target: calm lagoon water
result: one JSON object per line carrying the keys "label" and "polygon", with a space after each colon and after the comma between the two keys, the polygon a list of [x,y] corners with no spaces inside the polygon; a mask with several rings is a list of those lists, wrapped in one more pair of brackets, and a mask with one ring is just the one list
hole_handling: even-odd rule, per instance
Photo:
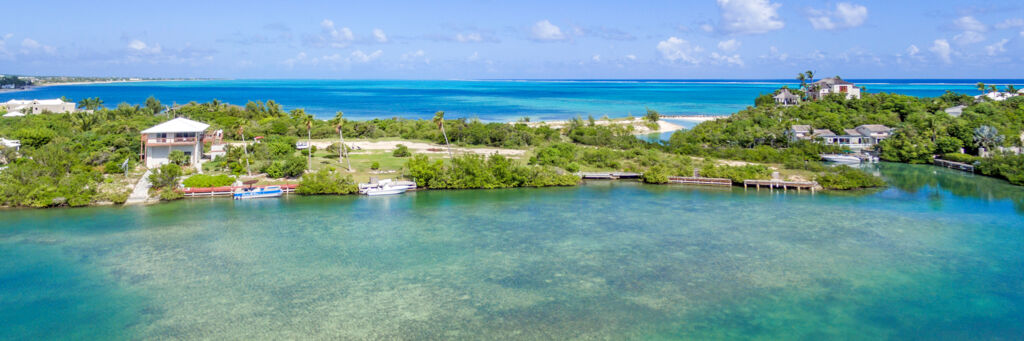
{"label": "calm lagoon water", "polygon": [[197,199],[145,207],[0,211],[0,339],[305,339],[309,338],[382,339],[1015,339],[1024,334],[1024,190],[1001,181],[928,166],[881,164],[877,170],[894,186],[883,190],[817,195],[747,190],[644,185],[627,182],[593,182],[574,188],[420,192],[391,197],[294,197],[243,202],[221,199]]}
{"label": "calm lagoon water", "polygon": [[[0,101],[15,99],[67,97],[76,101],[88,97],[101,97],[109,107],[124,102],[140,105],[151,94],[166,104],[217,100],[243,106],[249,101],[274,99],[288,110],[301,107],[320,118],[333,117],[336,111],[344,111],[350,119],[391,118],[429,118],[438,110],[446,111],[449,118],[478,118],[485,121],[513,121],[525,117],[543,120],[566,119],[578,116],[610,117],[641,116],[648,107],[671,115],[686,114],[726,115],[750,106],[759,94],[769,93],[783,85],[797,87],[793,80],[750,80],[728,81],[715,80],[655,81],[622,80],[550,81],[477,80],[473,81],[343,80],[215,80],[124,83],[56,86],[37,88],[30,91],[0,93]],[[974,85],[978,80],[853,80],[873,92],[890,92],[918,96],[937,96],[948,90],[973,94],[977,92]],[[1021,80],[980,80],[990,84],[1021,84]]]}

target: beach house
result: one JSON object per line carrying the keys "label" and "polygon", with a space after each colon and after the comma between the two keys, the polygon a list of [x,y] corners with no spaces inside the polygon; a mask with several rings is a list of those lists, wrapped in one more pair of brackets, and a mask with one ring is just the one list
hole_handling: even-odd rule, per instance
{"label": "beach house", "polygon": [[792,93],[786,88],[782,88],[773,98],[777,104],[784,106],[789,106],[796,105],[800,103],[800,97]]}
{"label": "beach house", "polygon": [[788,132],[791,137],[791,141],[820,139],[822,143],[830,145],[835,145],[848,148],[854,150],[866,149],[874,146],[879,142],[889,137],[891,133],[891,128],[883,125],[862,125],[852,129],[844,129],[840,134],[827,129],[813,129],[808,125],[793,125]]}
{"label": "beach house", "polygon": [[857,99],[861,98],[860,88],[854,84],[841,79],[837,77],[826,78],[807,85],[807,91],[810,97],[815,100],[820,99],[831,94],[845,94],[845,99]]}
{"label": "beach house", "polygon": [[200,169],[201,165],[203,148],[203,138],[210,125],[184,118],[175,118],[168,121],[149,128],[141,132],[142,146],[142,158],[147,168],[153,168],[169,163],[169,156],[172,151],[179,150],[189,157],[190,163]]}
{"label": "beach house", "polygon": [[44,112],[61,113],[70,113],[76,111],[76,103],[70,102],[66,102],[61,99],[48,99],[40,100],[36,99],[30,100],[17,100],[13,99],[0,104],[0,106],[4,107],[8,112],[12,113],[16,112],[24,114],[39,114]]}

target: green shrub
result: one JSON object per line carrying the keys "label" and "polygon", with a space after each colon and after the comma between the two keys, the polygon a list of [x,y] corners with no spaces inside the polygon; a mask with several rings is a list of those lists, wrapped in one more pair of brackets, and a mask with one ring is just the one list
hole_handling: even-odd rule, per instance
{"label": "green shrub", "polygon": [[742,184],[744,180],[753,179],[768,179],[771,175],[771,171],[767,166],[755,164],[738,166],[720,165],[716,165],[709,163],[700,169],[701,176],[715,178],[729,178],[733,183]]}
{"label": "green shrub", "polygon": [[173,187],[177,185],[177,179],[182,173],[181,167],[174,164],[166,164],[152,171],[152,173],[149,177],[149,179],[152,184],[153,188],[158,188]]}
{"label": "green shrub", "polygon": [[122,162],[118,162],[113,160],[104,163],[104,174],[120,174],[124,173],[124,169],[120,166]]}
{"label": "green shrub", "polygon": [[642,180],[644,183],[655,184],[661,184],[668,183],[668,179],[669,173],[667,168],[661,165],[657,165],[650,168],[642,174]]}
{"label": "green shrub", "polygon": [[183,151],[179,150],[174,150],[169,153],[168,158],[169,162],[176,165],[183,166],[190,164],[190,159]]}
{"label": "green shrub", "polygon": [[159,191],[159,196],[160,200],[165,201],[170,201],[182,199],[185,196],[180,192],[172,188],[166,188]]}
{"label": "green shrub", "polygon": [[329,169],[322,169],[316,172],[303,175],[300,184],[296,190],[298,194],[307,195],[340,194],[350,194],[358,192],[358,187],[353,179],[351,175],[339,173]]}
{"label": "green shrub", "polygon": [[304,173],[307,164],[305,158],[296,156],[294,157],[290,157],[283,161],[275,161],[268,164],[262,171],[268,174],[269,177],[276,178],[295,178],[300,176]]}
{"label": "green shrub", "polygon": [[373,170],[379,170],[380,168],[380,163],[377,161],[375,161],[371,164],[370,169]]}
{"label": "green shrub", "polygon": [[823,188],[834,190],[845,190],[876,187],[882,187],[886,185],[882,179],[861,170],[843,165],[832,167],[822,174],[819,174],[815,179]]}
{"label": "green shrub", "polygon": [[969,164],[973,164],[981,160],[981,157],[975,156],[959,153],[947,153],[943,154],[941,158],[945,160]]}
{"label": "green shrub", "polygon": [[981,159],[977,165],[977,171],[986,175],[1003,178],[1016,185],[1024,185],[1024,155],[998,155],[993,157]]}
{"label": "green shrub", "polygon": [[411,152],[410,152],[408,147],[402,144],[398,144],[393,152],[393,156],[396,157],[407,157],[411,156]]}
{"label": "green shrub", "polygon": [[196,174],[184,180],[183,183],[184,187],[193,187],[197,188],[204,187],[214,187],[227,186],[232,184],[235,182],[235,178],[228,175],[220,174],[222,175],[216,175]]}

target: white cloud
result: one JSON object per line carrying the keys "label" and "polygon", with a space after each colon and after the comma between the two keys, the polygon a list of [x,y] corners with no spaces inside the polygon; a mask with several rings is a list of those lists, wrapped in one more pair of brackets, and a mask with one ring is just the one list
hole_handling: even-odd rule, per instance
{"label": "white cloud", "polygon": [[780,29],[784,27],[784,23],[779,19],[777,11],[782,4],[772,3],[767,0],[716,0],[721,12],[721,20],[720,24],[721,30],[727,33],[742,34],[758,34]]}
{"label": "white cloud", "polygon": [[965,31],[959,34],[958,34],[953,37],[957,44],[966,45],[980,42],[985,40],[985,36],[979,32],[973,31]]}
{"label": "white cloud", "polygon": [[734,54],[730,56],[728,55],[721,55],[716,52],[712,52],[711,57],[717,63],[723,63],[742,67],[744,64],[739,54]]}
{"label": "white cloud", "polygon": [[717,46],[719,50],[727,52],[731,52],[737,50],[741,46],[741,42],[734,39],[724,41],[720,41]]}
{"label": "white cloud", "polygon": [[761,58],[766,59],[776,60],[780,62],[784,62],[788,59],[789,55],[786,53],[781,53],[779,49],[772,45],[769,49],[769,55],[762,55]]}
{"label": "white cloud", "polygon": [[384,31],[378,28],[374,28],[376,29],[373,29],[373,35],[375,40],[380,43],[386,43],[388,42],[388,38]]}
{"label": "white cloud", "polygon": [[837,4],[835,9],[831,11],[812,9],[808,18],[811,23],[813,28],[820,30],[831,30],[857,27],[863,24],[867,17],[868,11],[866,6],[842,2]]}
{"label": "white cloud", "polygon": [[378,58],[382,55],[383,51],[381,50],[377,50],[369,54],[366,53],[361,50],[355,50],[350,55],[350,61],[358,63],[366,63],[374,60]]}
{"label": "white cloud", "polygon": [[336,28],[334,22],[328,19],[324,19],[321,23],[321,30],[324,35],[324,39],[331,47],[340,48],[348,46],[354,39],[354,36],[352,32],[348,27]]}
{"label": "white cloud", "polygon": [[907,55],[910,56],[916,56],[920,51],[920,50],[917,46],[912,44],[913,45],[908,46],[906,50]]}
{"label": "white cloud", "polygon": [[695,55],[703,50],[698,46],[693,46],[685,40],[675,37],[671,37],[666,40],[659,42],[656,48],[661,54],[663,58],[671,62],[677,62],[677,61],[695,64],[699,63],[699,59]]}
{"label": "white cloud", "polygon": [[1024,28],[1024,18],[1016,17],[1014,18],[1009,18],[1004,20],[1000,23],[995,25],[995,28],[1001,30],[1011,29],[1018,28]]}
{"label": "white cloud", "polygon": [[480,59],[480,57],[478,51],[474,51],[474,53],[468,57],[467,58],[468,61],[476,61]]}
{"label": "white cloud", "polygon": [[966,31],[970,31],[983,32],[987,31],[987,27],[982,23],[978,20],[972,16],[966,16],[956,19],[954,22],[955,25],[962,30]]}
{"label": "white cloud", "polygon": [[1005,46],[1010,40],[1005,38],[1000,41],[991,45],[986,46],[986,51],[989,56],[994,56],[998,54],[1006,51]]}
{"label": "white cloud", "polygon": [[592,60],[595,62],[600,62],[601,60],[601,56],[598,54],[596,54],[592,56]]}
{"label": "white cloud", "polygon": [[543,41],[557,41],[566,39],[566,36],[558,26],[554,25],[547,20],[543,20],[534,24],[531,30],[531,37],[536,40]]}
{"label": "white cloud", "polygon": [[128,47],[135,50],[144,50],[147,46],[148,45],[139,40],[133,40],[129,43]]}
{"label": "white cloud", "polygon": [[34,40],[29,38],[24,38],[21,44],[23,48],[34,49],[39,48],[42,46],[38,42]]}
{"label": "white cloud", "polygon": [[428,64],[430,63],[430,59],[426,57],[426,54],[424,50],[421,49],[419,50],[403,54],[401,58],[403,61],[412,62],[421,61]]}
{"label": "white cloud", "polygon": [[952,49],[949,43],[946,39],[936,39],[933,43],[932,47],[929,50],[934,53],[944,62],[948,64],[952,63],[951,58]]}
{"label": "white cloud", "polygon": [[3,36],[3,40],[6,40],[11,38],[15,35],[12,33],[8,33]]}
{"label": "white cloud", "polygon": [[633,54],[628,54],[630,55],[626,55],[625,58],[631,61],[635,61],[637,58],[637,56]]}
{"label": "white cloud", "polygon": [[708,24],[703,24],[699,27],[704,31],[710,33],[714,31],[714,27],[712,25]]}
{"label": "white cloud", "polygon": [[473,32],[474,33],[459,33],[455,36],[456,41],[464,43],[473,42],[481,42],[483,39],[481,34]]}

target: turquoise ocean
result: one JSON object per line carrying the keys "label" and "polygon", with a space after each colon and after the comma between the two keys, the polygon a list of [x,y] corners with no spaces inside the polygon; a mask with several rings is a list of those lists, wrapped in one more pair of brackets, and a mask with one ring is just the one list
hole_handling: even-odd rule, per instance
{"label": "turquoise ocean", "polygon": [[598,181],[571,188],[429,191],[389,197],[296,197],[236,202],[229,199],[195,199],[144,207],[107,207],[0,211],[0,340],[267,339],[449,339],[490,340],[501,339],[878,340],[1015,340],[1024,334],[1024,189],[999,180],[930,166],[881,163],[875,168],[892,186],[883,190],[816,194],[733,188],[724,189]]}
{"label": "turquoise ocean", "polygon": [[[748,107],[759,94],[770,93],[783,85],[795,88],[800,85],[791,80],[447,80],[434,81],[411,80],[211,80],[207,81],[172,81],[51,86],[16,92],[0,92],[0,100],[66,97],[75,101],[88,97],[100,97],[108,107],[120,103],[141,104],[148,96],[154,96],[167,105],[217,100],[243,106],[249,101],[275,100],[288,110],[302,108],[320,118],[331,118],[340,110],[352,119],[391,118],[429,118],[438,110],[446,111],[448,117],[504,122],[529,117],[534,120],[550,120],[592,116],[600,118],[606,115],[612,118],[643,115],[648,107],[669,115],[726,115]],[[948,90],[963,93],[978,94],[975,83],[981,81],[991,84],[1024,84],[1021,80],[866,79],[852,81],[872,92],[886,92],[920,96],[938,96]]]}

